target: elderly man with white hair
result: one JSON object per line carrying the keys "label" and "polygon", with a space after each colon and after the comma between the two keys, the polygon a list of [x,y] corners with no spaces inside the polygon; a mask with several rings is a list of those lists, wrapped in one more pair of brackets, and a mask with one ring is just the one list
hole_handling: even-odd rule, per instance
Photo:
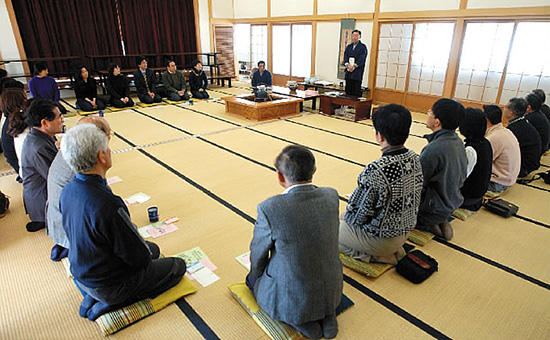
{"label": "elderly man with white hair", "polygon": [[71,264],[71,272],[84,295],[84,299],[80,308],[80,315],[93,320],[109,310],[148,298],[152,298],[174,286],[180,281],[186,270],[186,263],[181,258],[158,258],[160,253],[158,246],[144,241],[131,221],[128,209],[121,198],[113,194],[107,185],[105,174],[112,164],[107,135],[96,126],[91,124],[81,124],[70,129],[63,139],[61,145],[62,154],[65,160],[76,173],[75,177],[62,189],[60,199],[60,207],[63,219],[63,225],[69,241],[69,260]]}

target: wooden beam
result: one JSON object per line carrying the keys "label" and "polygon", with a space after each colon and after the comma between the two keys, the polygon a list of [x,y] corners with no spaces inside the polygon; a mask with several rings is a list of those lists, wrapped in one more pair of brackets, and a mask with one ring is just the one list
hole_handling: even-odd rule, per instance
{"label": "wooden beam", "polygon": [[[248,18],[226,19],[218,19],[214,18],[213,22],[217,24],[221,23],[246,24],[255,24],[278,23],[291,23],[312,22],[316,21],[321,22],[333,21],[338,22],[343,18],[352,18],[361,21],[373,21],[374,13],[348,13],[346,14],[315,15],[291,16],[261,18]],[[271,15],[269,11],[267,15]]]}
{"label": "wooden beam", "polygon": [[380,8],[380,4],[381,0],[375,0],[373,19],[373,24],[371,41],[370,54],[369,65],[368,82],[368,86],[371,90],[368,94],[368,99],[372,99],[374,97],[374,93],[376,84],[375,80],[376,76],[376,71],[378,52],[379,38],[380,26],[379,22]]}
{"label": "wooden beam", "polygon": [[462,44],[464,36],[465,26],[464,19],[461,18],[456,21],[451,48],[449,62],[447,68],[443,90],[443,97],[451,98],[454,93],[458,71],[459,64],[459,60],[462,48]]}
{"label": "wooden beam", "polygon": [[[20,59],[25,60],[27,59],[26,53],[23,45],[21,36],[20,32],[13,7],[12,0],[5,0],[5,2],[10,22],[14,35],[16,43],[20,57]],[[22,64],[25,74],[31,74],[29,66],[27,62],[23,62]]]}
{"label": "wooden beam", "polygon": [[202,53],[202,49],[200,31],[200,16],[199,5],[198,0],[193,0],[194,16],[196,35],[196,51],[200,53]]}
{"label": "wooden beam", "polygon": [[[267,40],[268,61],[268,65],[272,71],[273,74],[273,46],[272,48],[273,43],[272,32],[273,32],[271,23],[267,23],[267,36],[268,42]],[[254,67],[253,64],[252,67]]]}
{"label": "wooden beam", "polygon": [[208,7],[209,23],[210,35],[209,33],[210,39],[210,52],[215,52],[214,33],[214,24],[212,12],[212,0],[208,0]]}
{"label": "wooden beam", "polygon": [[468,0],[460,0],[459,7],[459,9],[467,9]]}
{"label": "wooden beam", "polygon": [[271,0],[267,0],[267,17],[268,19],[271,18]]}
{"label": "wooden beam", "polygon": [[313,22],[312,25],[312,38],[311,57],[311,68],[310,75],[314,77],[316,70],[315,59],[316,61],[316,40],[317,22]]}
{"label": "wooden beam", "polygon": [[380,20],[401,20],[433,19],[438,20],[462,18],[467,19],[484,18],[482,19],[501,18],[512,18],[516,19],[521,18],[548,18],[550,15],[550,6],[542,6],[538,7],[497,8],[477,9],[438,10],[422,11],[396,12],[388,12],[380,13],[379,16]]}

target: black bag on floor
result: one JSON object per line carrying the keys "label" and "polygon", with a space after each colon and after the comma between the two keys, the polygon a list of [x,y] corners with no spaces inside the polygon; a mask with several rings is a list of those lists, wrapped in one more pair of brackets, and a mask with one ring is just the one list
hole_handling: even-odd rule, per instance
{"label": "black bag on floor", "polygon": [[489,200],[483,204],[486,209],[498,215],[502,216],[506,218],[517,214],[519,207],[515,205],[500,198]]}
{"label": "black bag on floor", "polygon": [[433,258],[419,250],[414,250],[406,255],[402,260],[400,260],[396,267],[397,272],[408,280],[416,284],[418,284],[424,281],[436,271],[438,270],[438,262]]}

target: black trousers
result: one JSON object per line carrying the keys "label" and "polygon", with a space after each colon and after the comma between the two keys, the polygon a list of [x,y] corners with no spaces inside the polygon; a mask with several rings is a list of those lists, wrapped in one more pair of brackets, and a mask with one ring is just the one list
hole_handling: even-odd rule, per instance
{"label": "black trousers", "polygon": [[103,110],[105,109],[105,105],[103,101],[101,99],[97,98],[96,99],[96,108],[93,107],[91,103],[82,98],[77,98],[77,103],[81,110],[86,111]]}
{"label": "black trousers", "polygon": [[11,165],[14,170],[19,174],[19,167],[18,160],[14,145],[14,138],[10,135],[7,132],[9,124],[9,120],[6,118],[2,127],[1,136],[1,143],[2,147],[7,163]]}
{"label": "black trousers", "polygon": [[201,91],[195,90],[191,90],[191,92],[194,98],[201,99],[205,99],[209,98],[209,95],[206,90]]}
{"label": "black trousers", "polygon": [[159,103],[163,100],[162,99],[160,95],[156,94],[155,95],[154,99],[152,98],[147,94],[141,95],[143,94],[138,94],[138,97],[140,101],[146,104]]}
{"label": "black trousers", "polygon": [[127,98],[129,99],[127,103],[125,105],[124,102],[120,99],[116,99],[112,97],[111,98],[111,105],[112,105],[117,108],[132,107],[134,106],[134,103],[132,99],[131,98]]}
{"label": "black trousers", "polygon": [[360,97],[362,96],[361,85],[361,80],[346,79],[345,90],[345,94]]}

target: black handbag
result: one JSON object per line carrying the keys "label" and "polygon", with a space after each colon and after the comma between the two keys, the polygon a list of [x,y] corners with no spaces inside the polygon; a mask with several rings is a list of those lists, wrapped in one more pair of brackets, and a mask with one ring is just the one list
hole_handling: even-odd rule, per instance
{"label": "black handbag", "polygon": [[414,250],[406,255],[403,259],[400,260],[396,267],[397,272],[408,280],[416,284],[418,284],[424,281],[436,271],[438,270],[438,262],[433,258],[419,250]]}
{"label": "black handbag", "polygon": [[515,205],[500,198],[489,200],[483,204],[486,209],[498,215],[502,216],[506,218],[517,214],[519,207]]}

